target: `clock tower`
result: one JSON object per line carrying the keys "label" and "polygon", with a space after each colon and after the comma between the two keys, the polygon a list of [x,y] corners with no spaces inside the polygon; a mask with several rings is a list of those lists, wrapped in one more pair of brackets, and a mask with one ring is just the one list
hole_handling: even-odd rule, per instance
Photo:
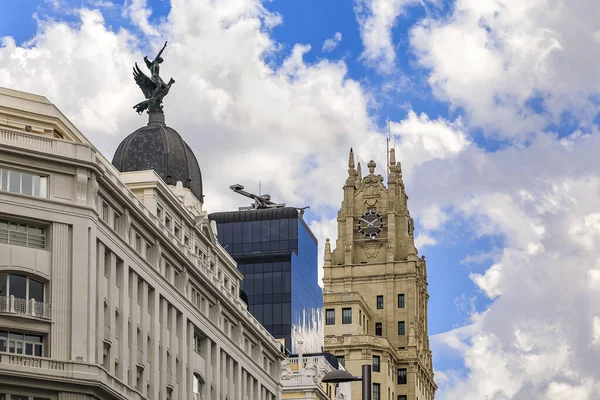
{"label": "clock tower", "polygon": [[[381,175],[376,173],[376,164],[372,160],[367,165],[369,173],[363,178],[360,163],[355,166],[354,155],[351,148],[348,165],[348,175],[344,187],[344,198],[338,214],[338,233],[334,251],[328,238],[325,245],[324,267],[325,351],[333,353],[351,374],[361,376],[361,365],[372,364],[373,400],[433,400],[437,387],[434,382],[431,352],[429,348],[427,307],[428,301],[426,264],[424,256],[419,257],[414,242],[414,222],[408,210],[400,163],[395,161],[395,149],[390,150],[387,188]],[[353,397],[361,398],[361,382],[354,382],[352,386]]]}

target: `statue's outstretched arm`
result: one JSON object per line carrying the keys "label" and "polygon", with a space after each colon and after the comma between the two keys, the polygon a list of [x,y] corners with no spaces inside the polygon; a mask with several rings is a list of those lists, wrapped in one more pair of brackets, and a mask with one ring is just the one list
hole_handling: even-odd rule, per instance
{"label": "statue's outstretched arm", "polygon": [[166,47],[167,43],[167,42],[166,40],[164,45],[155,58],[155,61],[160,57]]}

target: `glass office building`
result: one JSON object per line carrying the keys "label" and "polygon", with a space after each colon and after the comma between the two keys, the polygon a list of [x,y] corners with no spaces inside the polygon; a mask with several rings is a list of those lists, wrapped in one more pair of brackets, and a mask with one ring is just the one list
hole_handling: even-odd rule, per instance
{"label": "glass office building", "polygon": [[322,290],[318,284],[318,247],[316,239],[296,208],[283,207],[253,210],[215,213],[209,215],[209,219],[216,222],[219,241],[238,264],[238,269],[244,276],[241,286],[248,299],[249,310],[275,338],[284,339],[286,348],[293,353],[298,352],[297,343],[302,339],[304,352],[321,352],[323,343],[322,321],[323,303]]}

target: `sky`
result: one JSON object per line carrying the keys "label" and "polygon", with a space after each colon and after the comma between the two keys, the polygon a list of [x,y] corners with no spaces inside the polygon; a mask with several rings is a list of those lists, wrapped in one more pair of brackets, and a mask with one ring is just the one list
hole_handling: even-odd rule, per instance
{"label": "sky", "polygon": [[320,242],[320,260],[325,237],[336,238],[336,212],[340,208],[350,146],[363,164],[374,158],[378,173],[384,173],[387,120],[402,168],[411,214],[415,219],[419,254],[426,254],[429,280],[429,323],[438,399],[493,400],[518,399],[600,399],[600,195],[598,109],[600,102],[600,3],[587,0],[126,0],[0,0],[0,86],[43,95],[58,106],[109,160],[123,137],[147,122],[131,108],[143,98],[131,75],[133,64],[153,55],[168,40],[161,71],[164,80],[172,76],[176,81],[164,103],[167,123],[180,132],[196,154],[202,169],[207,212],[235,209],[248,202],[228,189],[237,182],[252,190],[271,194],[274,201],[311,209],[304,215]]}

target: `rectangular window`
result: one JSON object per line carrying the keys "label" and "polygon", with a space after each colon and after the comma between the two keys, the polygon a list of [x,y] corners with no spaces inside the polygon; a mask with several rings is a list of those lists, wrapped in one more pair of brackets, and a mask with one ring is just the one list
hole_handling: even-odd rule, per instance
{"label": "rectangular window", "polygon": [[380,393],[380,384],[378,383],[373,383],[373,400],[381,400]]}
{"label": "rectangular window", "polygon": [[11,170],[2,168],[4,169],[0,169],[0,190],[7,191],[14,193],[23,194],[38,197],[47,198],[47,183],[48,177],[44,176]]}
{"label": "rectangular window", "polygon": [[405,322],[403,321],[398,321],[398,335],[405,335]]}
{"label": "rectangular window", "polygon": [[202,343],[202,337],[198,332],[194,332],[193,343],[193,349],[197,354],[202,355],[201,345]]}
{"label": "rectangular window", "polygon": [[407,395],[398,395],[397,400],[408,400]]}
{"label": "rectangular window", "polygon": [[405,298],[404,294],[398,294],[398,308],[404,308],[405,306]]}
{"label": "rectangular window", "polygon": [[351,324],[352,322],[352,308],[343,308],[342,311],[342,324]]}
{"label": "rectangular window", "polygon": [[30,247],[40,249],[45,249],[46,245],[46,230],[43,228],[28,224],[12,222],[0,219],[0,242],[22,246]]}
{"label": "rectangular window", "polygon": [[397,383],[400,384],[407,384],[407,369],[405,368],[399,368],[397,371]]}
{"label": "rectangular window", "polygon": [[335,325],[335,309],[327,309],[326,312],[326,325]]}
{"label": "rectangular window", "polygon": [[345,356],[337,356],[338,363],[343,366],[345,367]]}
{"label": "rectangular window", "polygon": [[384,308],[383,303],[383,295],[378,295],[376,301],[377,305],[377,309],[382,309]]}
{"label": "rectangular window", "polygon": [[380,356],[372,356],[372,368],[373,372],[380,372]]}
{"label": "rectangular window", "polygon": [[41,336],[20,333],[12,331],[11,332],[5,331],[0,331],[0,351],[18,354],[21,354],[38,357],[43,357],[43,337]]}
{"label": "rectangular window", "polygon": [[377,322],[375,325],[375,335],[378,336],[382,336],[382,324],[381,322]]}

